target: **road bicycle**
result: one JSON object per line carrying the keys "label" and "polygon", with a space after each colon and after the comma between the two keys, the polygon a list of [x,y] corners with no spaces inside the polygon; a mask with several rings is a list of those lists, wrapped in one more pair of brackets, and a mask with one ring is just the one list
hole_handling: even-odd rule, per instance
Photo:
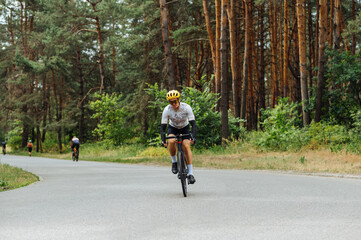
{"label": "road bicycle", "polygon": [[77,147],[74,147],[72,153],[72,160],[74,161],[78,161],[78,152],[76,148]]}
{"label": "road bicycle", "polygon": [[183,196],[187,198],[187,184],[189,184],[188,177],[188,169],[185,155],[182,146],[183,138],[181,137],[188,137],[188,136],[192,137],[192,135],[190,134],[178,134],[180,135],[166,137],[166,139],[170,139],[174,138],[176,139],[177,153],[177,159],[178,175],[178,179],[180,179],[182,187]]}

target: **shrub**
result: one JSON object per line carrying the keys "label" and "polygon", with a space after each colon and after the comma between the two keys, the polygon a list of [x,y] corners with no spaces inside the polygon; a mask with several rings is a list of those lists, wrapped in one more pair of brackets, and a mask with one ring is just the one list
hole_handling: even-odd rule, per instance
{"label": "shrub", "polygon": [[304,133],[300,127],[299,116],[298,110],[300,105],[297,103],[291,103],[288,98],[280,98],[277,105],[273,109],[269,108],[262,112],[264,119],[262,123],[264,131],[254,134],[255,138],[251,141],[257,146],[263,148],[277,150],[297,150],[301,148],[307,141],[305,137]]}
{"label": "shrub", "polygon": [[7,143],[12,149],[13,150],[20,150],[22,147],[22,136],[15,136],[11,137]]}
{"label": "shrub", "polygon": [[90,109],[96,112],[90,117],[99,119],[96,129],[92,132],[102,140],[108,139],[115,145],[120,145],[124,140],[129,139],[133,137],[133,129],[127,125],[126,117],[127,115],[127,111],[121,107],[121,99],[122,95],[111,94],[111,95],[105,93],[103,94],[94,94],[96,100],[90,102]]}

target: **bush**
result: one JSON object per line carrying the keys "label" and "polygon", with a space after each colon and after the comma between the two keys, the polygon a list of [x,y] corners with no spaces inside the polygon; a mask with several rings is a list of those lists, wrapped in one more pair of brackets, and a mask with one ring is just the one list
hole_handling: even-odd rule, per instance
{"label": "bush", "polygon": [[121,107],[121,101],[122,95],[117,95],[114,93],[110,95],[108,94],[94,94],[96,100],[90,102],[89,108],[96,112],[90,117],[99,119],[96,129],[92,132],[101,140],[109,140],[115,145],[120,145],[124,140],[132,138],[134,136],[134,132],[132,128],[128,126],[126,119],[127,115],[127,111]]}
{"label": "bush", "polygon": [[14,136],[12,137],[11,137],[7,143],[13,150],[18,150],[22,149],[22,136]]}
{"label": "bush", "polygon": [[349,143],[350,139],[347,131],[345,127],[344,126],[336,125],[331,125],[327,123],[323,123],[319,122],[319,123],[312,122],[305,130],[309,139],[312,144],[316,144],[320,146],[335,146],[344,144]]}
{"label": "bush", "polygon": [[263,148],[277,150],[299,150],[307,141],[304,133],[300,127],[301,123],[300,123],[298,110],[300,105],[297,103],[291,103],[288,98],[280,98],[277,105],[273,109],[269,108],[262,111],[262,116],[264,116],[264,120],[260,123],[263,126],[264,132],[255,133],[255,138],[251,141],[257,146]]}

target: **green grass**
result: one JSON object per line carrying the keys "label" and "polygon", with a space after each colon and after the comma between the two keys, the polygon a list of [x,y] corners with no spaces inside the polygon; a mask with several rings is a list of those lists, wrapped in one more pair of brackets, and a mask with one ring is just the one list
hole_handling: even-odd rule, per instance
{"label": "green grass", "polygon": [[[307,149],[302,149],[298,151],[274,151],[258,148],[248,143],[240,142],[230,142],[227,148],[216,146],[210,149],[206,149],[192,148],[193,156],[193,164],[196,168],[229,169],[264,170],[289,171],[319,173],[325,172],[351,174],[361,175],[361,156],[356,154],[345,151],[332,151],[328,148]],[[98,143],[80,145],[80,151],[79,160],[109,162],[131,164],[136,164],[166,166],[170,166],[170,159],[168,150],[160,146],[147,146],[139,144],[126,144],[116,147],[110,147],[104,144]],[[71,154],[70,149],[66,149],[62,154],[56,152],[46,153],[42,153],[32,152],[34,156],[71,160]],[[16,154],[27,155],[26,151],[16,153]]]}
{"label": "green grass", "polygon": [[30,184],[39,180],[39,178],[35,175],[29,172],[25,171],[20,168],[14,167],[7,164],[0,164],[0,192],[17,188],[29,185]]}

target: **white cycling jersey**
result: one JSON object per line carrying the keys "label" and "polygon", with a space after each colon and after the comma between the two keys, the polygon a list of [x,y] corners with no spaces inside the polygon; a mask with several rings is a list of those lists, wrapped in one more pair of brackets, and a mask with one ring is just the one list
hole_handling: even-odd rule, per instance
{"label": "white cycling jersey", "polygon": [[164,110],[162,116],[161,124],[168,124],[168,120],[169,121],[169,125],[175,128],[180,129],[186,127],[189,123],[189,121],[195,120],[195,117],[193,113],[192,109],[188,104],[181,102],[180,101],[180,105],[178,109],[176,110],[170,105],[166,106]]}

